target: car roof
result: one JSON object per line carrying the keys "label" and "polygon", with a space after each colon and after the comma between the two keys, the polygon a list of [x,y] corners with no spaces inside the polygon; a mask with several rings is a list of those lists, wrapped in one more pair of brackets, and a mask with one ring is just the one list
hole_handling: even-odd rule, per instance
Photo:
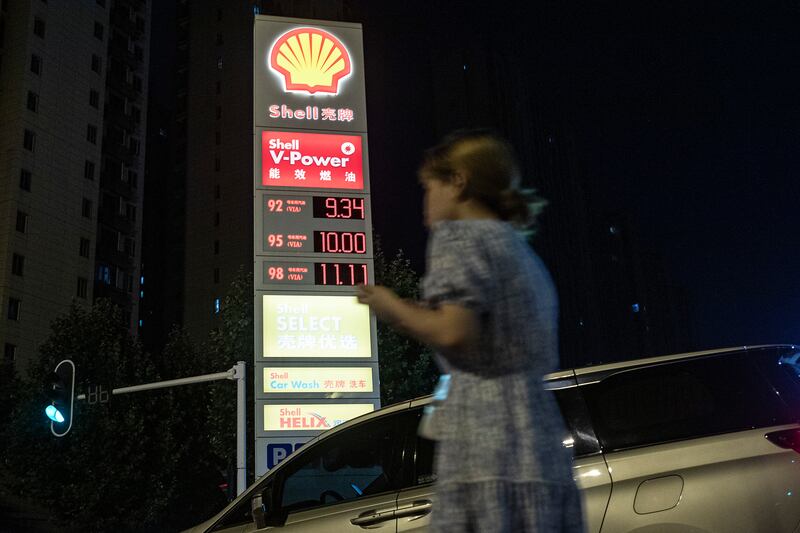
{"label": "car roof", "polygon": [[554,382],[571,378],[599,374],[606,375],[639,367],[655,365],[665,363],[711,356],[725,355],[760,349],[798,349],[794,344],[765,344],[763,345],[749,345],[707,350],[665,355],[594,365],[562,370],[547,374],[543,379],[548,382]]}

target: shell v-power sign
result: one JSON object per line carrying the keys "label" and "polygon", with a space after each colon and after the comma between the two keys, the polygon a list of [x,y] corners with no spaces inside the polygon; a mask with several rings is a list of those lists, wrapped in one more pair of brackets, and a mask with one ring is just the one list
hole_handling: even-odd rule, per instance
{"label": "shell v-power sign", "polygon": [[256,475],[260,475],[312,437],[329,428],[379,407],[378,357],[375,320],[368,308],[356,302],[355,285],[374,282],[362,37],[361,24],[256,16],[254,26],[254,174],[255,422]]}

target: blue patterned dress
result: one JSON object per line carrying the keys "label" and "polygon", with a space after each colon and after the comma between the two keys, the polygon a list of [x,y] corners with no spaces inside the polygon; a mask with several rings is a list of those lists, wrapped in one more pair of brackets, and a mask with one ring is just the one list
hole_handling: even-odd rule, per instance
{"label": "blue patterned dress", "polygon": [[437,501],[432,517],[433,532],[583,532],[580,496],[571,475],[571,454],[561,444],[567,432],[552,392],[544,391],[541,376],[558,368],[557,297],[550,275],[536,254],[508,223],[495,220],[441,221],[434,226],[428,246],[427,271],[422,283],[423,299],[432,308],[448,302],[469,308],[478,314],[480,322],[479,342],[462,353],[438,355],[440,369],[452,376],[447,400],[435,410],[430,426],[439,442],[436,455]]}

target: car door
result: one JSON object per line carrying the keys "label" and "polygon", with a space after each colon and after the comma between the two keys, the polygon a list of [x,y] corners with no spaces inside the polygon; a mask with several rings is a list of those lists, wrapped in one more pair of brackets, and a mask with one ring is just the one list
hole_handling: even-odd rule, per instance
{"label": "car door", "polygon": [[582,387],[596,431],[604,450],[613,485],[602,531],[617,532],[658,530],[664,533],[738,531],[752,533],[792,533],[797,526],[799,509],[793,499],[800,489],[800,462],[796,452],[779,447],[765,438],[766,434],[791,428],[796,417],[748,358],[746,352],[680,360],[619,372]]}
{"label": "car door", "polygon": [[[395,511],[398,490],[402,484],[402,472],[405,426],[400,422],[406,411],[399,411],[371,419],[339,431],[334,435],[306,447],[283,463],[276,473],[262,484],[269,489],[269,526],[263,529],[280,533],[299,533],[360,532],[367,530],[396,533]],[[243,501],[220,519],[210,531],[224,533],[247,533],[261,530],[256,528],[249,511],[250,501]]]}
{"label": "car door", "polygon": [[342,532],[372,530],[391,532],[396,530],[395,508],[398,490],[402,483],[402,466],[405,428],[401,421],[405,412],[386,415],[347,429],[340,435],[325,440],[294,459],[291,464],[283,468],[276,484],[276,493],[281,511],[287,517],[281,532],[291,533]]}
{"label": "car door", "polygon": [[423,408],[423,402],[412,403],[412,408],[406,421],[407,431],[404,484],[398,496],[396,517],[397,517],[397,533],[424,533],[428,531],[430,520],[436,501],[434,484],[437,478],[434,469],[434,462],[435,442],[418,436],[417,431]]}

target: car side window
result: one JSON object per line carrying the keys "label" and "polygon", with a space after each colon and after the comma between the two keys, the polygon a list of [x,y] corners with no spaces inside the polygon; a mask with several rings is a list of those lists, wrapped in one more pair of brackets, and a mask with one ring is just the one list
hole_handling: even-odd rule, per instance
{"label": "car side window", "polygon": [[741,353],[687,360],[620,372],[595,383],[581,386],[597,435],[606,451],[610,451],[748,429],[788,423],[793,419],[792,413],[763,376],[747,358],[747,353]]}
{"label": "car side window", "polygon": [[600,452],[600,446],[593,429],[585,402],[578,387],[574,386],[565,388],[557,389],[553,391],[570,435],[564,435],[563,443],[565,447],[572,448],[574,457],[596,454]]}
{"label": "car side window", "polygon": [[749,352],[752,359],[774,387],[777,394],[791,409],[796,414],[795,421],[800,420],[800,351],[794,347],[769,348]]}
{"label": "car side window", "polygon": [[280,500],[282,512],[291,512],[377,494],[398,489],[400,483],[403,442],[403,435],[398,423],[398,417],[391,414],[357,426],[352,427],[315,445],[289,464],[281,476]]}

